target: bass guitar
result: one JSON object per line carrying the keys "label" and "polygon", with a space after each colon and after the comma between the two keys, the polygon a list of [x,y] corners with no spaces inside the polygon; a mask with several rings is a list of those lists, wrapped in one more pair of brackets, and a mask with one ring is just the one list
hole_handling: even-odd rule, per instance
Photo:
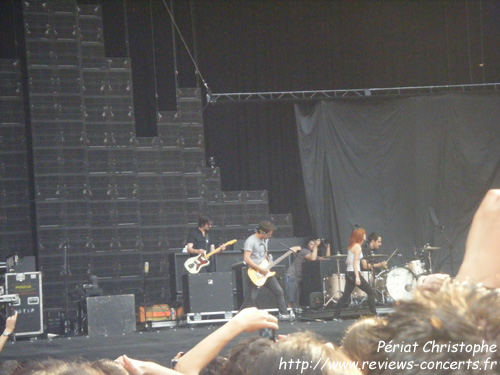
{"label": "bass guitar", "polygon": [[264,275],[260,273],[252,268],[248,268],[248,275],[251,281],[258,287],[260,287],[264,285],[268,278],[273,276],[277,273],[270,270],[273,267],[279,263],[287,257],[293,253],[299,252],[302,247],[298,246],[293,247],[274,261],[269,263],[267,259],[265,259],[258,265],[269,270],[269,271],[268,273]]}
{"label": "bass guitar", "polygon": [[209,258],[213,255],[220,251],[223,246],[228,246],[234,244],[238,240],[234,239],[227,242],[220,246],[214,250],[207,254],[199,254],[198,256],[189,258],[185,261],[184,266],[187,271],[192,274],[197,274],[204,267],[208,266],[210,263]]}

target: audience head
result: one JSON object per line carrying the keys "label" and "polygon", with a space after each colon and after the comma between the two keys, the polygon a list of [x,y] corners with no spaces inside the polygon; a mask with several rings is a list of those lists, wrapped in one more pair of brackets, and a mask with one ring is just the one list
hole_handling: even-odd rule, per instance
{"label": "audience head", "polygon": [[[470,374],[480,369],[484,369],[484,373],[500,373],[500,356],[498,352],[500,343],[500,296],[498,291],[485,288],[478,284],[465,282],[461,283],[446,280],[439,290],[417,289],[412,300],[401,301],[395,307],[395,311],[387,317],[387,325],[381,327],[381,336],[386,338],[380,341],[372,359],[376,361],[386,363],[392,361],[407,364],[404,370],[393,369],[390,373],[403,375],[421,374],[423,369],[415,365],[411,369],[408,364],[412,364],[425,362],[426,370],[441,374]],[[371,370],[369,374],[380,374],[389,372],[388,368]],[[450,363],[462,363],[461,368],[450,367]],[[468,349],[479,347],[479,351],[474,352]]]}
{"label": "audience head", "polygon": [[[311,332],[301,332],[292,334],[276,342],[261,338],[254,338],[250,341],[244,342],[234,348],[222,373],[224,375],[277,374],[301,374],[305,375],[316,374],[347,375],[362,374],[345,354],[341,351],[321,340]],[[333,363],[342,365],[337,367]]]}
{"label": "audience head", "polygon": [[218,375],[220,374],[222,369],[227,361],[227,358],[220,356],[218,356],[212,360],[202,371],[201,369],[200,375]]}
{"label": "audience head", "polygon": [[6,361],[2,361],[0,365],[0,375],[9,375],[13,373],[17,368],[19,366],[19,362],[16,360],[4,360]]}
{"label": "audience head", "polygon": [[252,362],[253,362],[264,352],[270,348],[274,344],[271,340],[262,338],[258,336],[254,336],[239,342],[230,350],[227,360],[222,369],[221,374],[224,375],[240,375],[249,374],[248,369]]}
{"label": "audience head", "polygon": [[103,359],[89,363],[93,368],[97,370],[102,372],[102,374],[107,375],[129,375],[127,371],[124,367],[116,362],[109,359]]}
{"label": "audience head", "polygon": [[72,375],[76,374],[83,375],[126,375],[127,373],[124,369],[119,366],[114,367],[103,364],[93,365],[98,362],[91,363],[87,362],[69,361],[50,359],[28,362],[19,365],[11,375]]}
{"label": "audience head", "polygon": [[[365,317],[358,320],[347,329],[342,341],[342,350],[354,361],[358,361],[358,363],[365,361],[370,361],[377,349],[379,342],[384,339],[384,329],[387,324],[387,320],[385,318],[375,317]],[[367,373],[368,367],[359,366],[364,373]]]}

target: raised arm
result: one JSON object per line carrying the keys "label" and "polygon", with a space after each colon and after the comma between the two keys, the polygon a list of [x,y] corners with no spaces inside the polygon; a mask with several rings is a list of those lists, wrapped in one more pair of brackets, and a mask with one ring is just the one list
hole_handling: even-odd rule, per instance
{"label": "raised arm", "polygon": [[17,310],[13,315],[8,317],[6,320],[4,332],[0,335],[0,351],[2,351],[4,347],[6,342],[8,341],[8,337],[13,333],[16,325],[18,313]]}
{"label": "raised arm", "polygon": [[330,257],[331,255],[331,247],[329,243],[328,244],[327,242],[326,247],[325,257]]}
{"label": "raised arm", "polygon": [[314,246],[313,247],[312,252],[311,252],[305,256],[305,259],[309,261],[313,261],[317,259],[318,257],[318,252],[319,240],[315,240],[314,242]]}
{"label": "raised arm", "polygon": [[278,329],[277,318],[265,311],[250,307],[242,310],[232,319],[200,342],[193,348],[181,357],[176,365],[175,370],[187,375],[196,375],[209,363],[213,360],[228,343],[242,332],[253,332],[259,329],[265,328]]}
{"label": "raised arm", "polygon": [[473,218],[466,243],[466,248],[464,257],[456,279],[460,281],[468,280],[481,283],[488,287],[495,288],[500,288],[500,189],[489,190],[477,210]]}

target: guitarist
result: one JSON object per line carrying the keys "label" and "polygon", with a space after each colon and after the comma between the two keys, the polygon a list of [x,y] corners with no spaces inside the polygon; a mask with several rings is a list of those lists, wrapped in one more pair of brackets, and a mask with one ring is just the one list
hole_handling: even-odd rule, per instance
{"label": "guitarist", "polygon": [[[250,267],[260,274],[265,275],[270,271],[267,268],[259,266],[265,259],[269,261],[269,256],[267,247],[269,238],[271,237],[276,227],[270,221],[264,221],[259,224],[255,233],[246,239],[244,246],[244,261],[248,267]],[[275,295],[279,311],[279,320],[291,320],[294,318],[292,314],[288,314],[283,289],[275,276],[268,278],[264,285]],[[256,306],[256,302],[259,289],[249,278],[248,281],[249,290],[240,309]]]}
{"label": "guitarist", "polygon": [[[208,251],[213,251],[215,247],[214,243],[210,241],[209,232],[213,222],[212,218],[206,214],[200,214],[198,220],[198,228],[194,230],[188,235],[187,244],[187,251],[191,257],[197,256],[206,253],[208,249]],[[205,267],[205,270],[202,269],[200,272],[215,272],[215,262],[211,262],[208,266]],[[221,251],[224,251],[226,247],[225,245],[221,246]]]}

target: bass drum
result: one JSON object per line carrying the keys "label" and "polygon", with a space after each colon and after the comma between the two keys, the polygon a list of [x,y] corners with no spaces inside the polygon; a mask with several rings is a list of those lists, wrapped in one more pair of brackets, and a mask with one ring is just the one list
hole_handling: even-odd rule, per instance
{"label": "bass drum", "polygon": [[375,282],[375,286],[378,291],[388,295],[390,297],[395,301],[408,300],[412,298],[413,291],[416,287],[417,283],[417,278],[409,269],[401,267],[397,267],[390,270],[383,271],[377,275]]}

